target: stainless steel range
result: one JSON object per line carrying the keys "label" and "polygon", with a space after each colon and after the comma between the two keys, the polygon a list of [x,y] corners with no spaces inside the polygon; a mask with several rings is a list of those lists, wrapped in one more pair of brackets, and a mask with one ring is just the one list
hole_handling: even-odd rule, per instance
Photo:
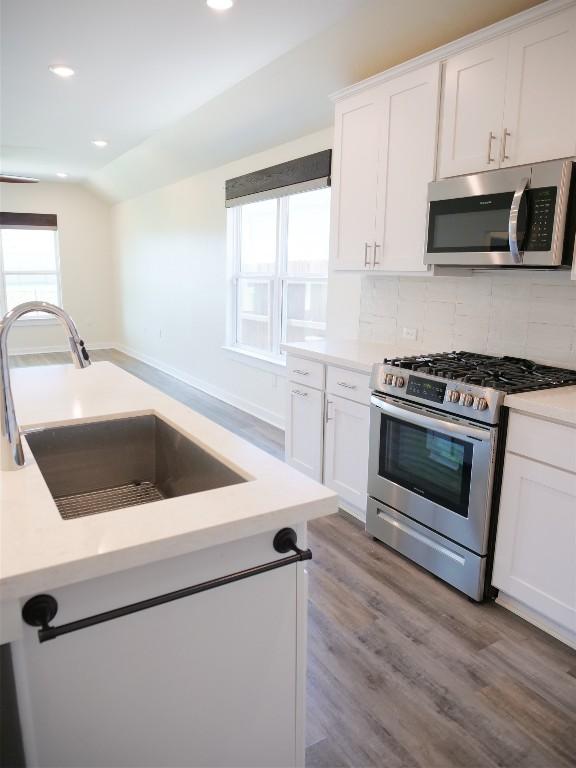
{"label": "stainless steel range", "polygon": [[485,597],[487,568],[490,555],[491,514],[494,500],[493,491],[498,474],[496,459],[501,430],[504,398],[507,394],[576,384],[576,371],[556,368],[512,357],[496,357],[464,352],[390,359],[374,366],[372,377],[368,502],[366,531],[479,602]]}

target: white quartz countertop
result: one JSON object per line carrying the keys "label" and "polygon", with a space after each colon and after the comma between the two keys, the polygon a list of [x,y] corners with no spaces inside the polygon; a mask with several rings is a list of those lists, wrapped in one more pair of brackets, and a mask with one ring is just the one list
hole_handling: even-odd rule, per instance
{"label": "white quartz countertop", "polygon": [[330,364],[342,366],[363,372],[370,373],[374,364],[380,362],[385,358],[400,356],[406,354],[416,354],[413,350],[403,349],[397,345],[353,340],[334,340],[326,339],[313,342],[298,342],[282,344],[282,349],[289,354]]}
{"label": "white quartz countertop", "polygon": [[550,419],[576,426],[576,386],[568,386],[534,392],[530,392],[508,395],[503,403],[511,409],[532,415]]}
{"label": "white quartz countertop", "polygon": [[81,371],[67,365],[14,369],[11,377],[20,429],[117,418],[150,413],[157,415],[247,479],[245,483],[70,520],[62,519],[25,440],[26,467],[18,470],[0,472],[0,583],[2,599],[11,599],[179,555],[327,515],[337,510],[337,496],[330,490],[112,364],[103,361]]}

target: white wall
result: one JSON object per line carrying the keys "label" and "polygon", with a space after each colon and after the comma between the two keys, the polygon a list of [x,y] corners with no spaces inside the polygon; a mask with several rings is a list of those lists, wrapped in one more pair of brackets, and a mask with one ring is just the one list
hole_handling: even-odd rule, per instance
{"label": "white wall", "polygon": [[195,176],[118,204],[114,210],[119,294],[119,337],[123,349],[207,391],[274,423],[283,424],[285,371],[275,366],[264,368],[222,348],[226,341],[226,303],[229,286],[226,244],[226,216],[224,186],[226,179],[324,149],[333,145],[331,128]]}
{"label": "white wall", "polygon": [[[413,347],[414,352],[439,352],[455,349],[521,357],[576,369],[576,281],[571,281],[569,272],[558,273],[511,270],[490,275],[476,272],[472,277],[395,278],[363,277],[360,316],[360,338],[382,342],[401,343],[403,348]],[[412,344],[403,337],[403,328],[415,329],[418,337]]]}
{"label": "white wall", "polygon": [[[58,232],[63,306],[71,315],[88,347],[108,346],[115,340],[115,313],[111,205],[92,191],[78,184],[63,182],[59,183],[41,182],[37,184],[2,184],[0,191],[0,207],[3,211],[57,214],[58,219]],[[51,323],[44,325],[20,325],[12,329],[9,342],[11,352],[44,351],[69,348],[60,324]]]}

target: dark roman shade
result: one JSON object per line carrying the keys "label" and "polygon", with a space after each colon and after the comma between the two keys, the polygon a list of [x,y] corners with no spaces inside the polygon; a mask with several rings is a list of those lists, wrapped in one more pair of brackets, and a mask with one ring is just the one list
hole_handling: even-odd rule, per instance
{"label": "dark roman shade", "polygon": [[57,230],[57,216],[54,214],[15,213],[5,212],[0,212],[0,228],[25,229],[40,229]]}
{"label": "dark roman shade", "polygon": [[331,160],[332,149],[328,149],[320,152],[237,177],[226,181],[226,207],[237,206],[252,202],[278,197],[330,186]]}

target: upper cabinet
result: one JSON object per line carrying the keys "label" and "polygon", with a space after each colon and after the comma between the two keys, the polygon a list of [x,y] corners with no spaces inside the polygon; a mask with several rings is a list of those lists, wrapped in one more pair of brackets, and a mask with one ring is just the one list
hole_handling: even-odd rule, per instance
{"label": "upper cabinet", "polygon": [[438,177],[446,177],[489,170],[495,168],[543,161],[576,154],[576,89],[573,82],[576,69],[576,7],[572,7],[542,20],[521,28],[517,31],[449,58],[445,64],[439,146]]}
{"label": "upper cabinet", "polygon": [[332,234],[331,251],[334,269],[375,270],[399,272],[425,271],[423,256],[426,216],[427,185],[434,175],[440,81],[440,63],[435,63],[344,99],[337,104],[332,175]]}

